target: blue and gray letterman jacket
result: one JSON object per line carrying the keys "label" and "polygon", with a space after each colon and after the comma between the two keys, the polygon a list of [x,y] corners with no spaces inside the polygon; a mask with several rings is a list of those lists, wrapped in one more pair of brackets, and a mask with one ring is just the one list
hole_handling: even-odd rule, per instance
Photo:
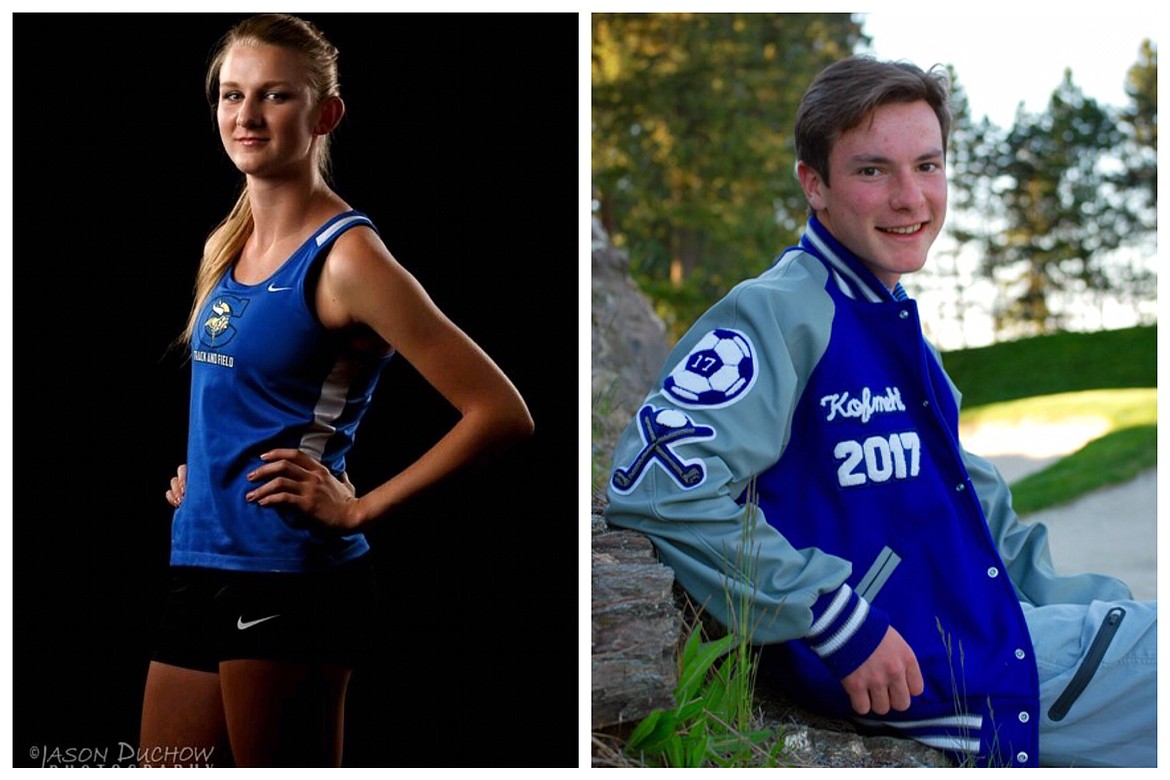
{"label": "blue and gray letterman jacket", "polygon": [[[893,730],[978,763],[1038,765],[1038,671],[1020,602],[1041,604],[1127,597],[1112,579],[1089,574],[1059,577],[1052,567],[1044,525],[1022,523],[1012,509],[1007,486],[992,464],[963,450],[958,439],[959,393],[943,370],[939,356],[923,336],[916,305],[897,284],[891,293],[813,217],[798,246],[787,249],[766,273],[741,283],[700,318],[676,346],[654,387],[619,441],[608,486],[608,522],[647,534],[684,589],[724,624],[746,627],[797,701],[814,712],[856,720],[862,728]],[[907,711],[858,718],[840,682],[874,651],[891,625],[914,649],[926,686]]]}

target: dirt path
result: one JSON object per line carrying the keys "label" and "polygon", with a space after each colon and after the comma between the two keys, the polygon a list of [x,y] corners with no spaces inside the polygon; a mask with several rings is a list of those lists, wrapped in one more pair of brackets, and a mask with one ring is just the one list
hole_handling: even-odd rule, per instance
{"label": "dirt path", "polygon": [[1054,565],[1060,573],[1097,572],[1113,575],[1128,583],[1136,599],[1157,599],[1157,520],[1156,515],[1157,471],[1156,467],[1125,484],[1097,490],[1067,505],[1042,510],[1026,517],[1029,522],[1043,522],[1048,528]]}

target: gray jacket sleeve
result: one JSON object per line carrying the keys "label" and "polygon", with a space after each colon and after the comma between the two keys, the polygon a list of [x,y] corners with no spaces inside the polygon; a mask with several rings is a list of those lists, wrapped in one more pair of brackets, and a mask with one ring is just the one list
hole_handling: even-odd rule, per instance
{"label": "gray jacket sleeve", "polygon": [[[609,481],[607,518],[612,525],[638,530],[650,536],[662,560],[674,570],[677,580],[703,607],[725,625],[746,628],[755,643],[779,642],[806,636],[813,622],[813,603],[842,587],[852,570],[849,562],[814,549],[795,549],[767,521],[763,511],[744,498],[754,478],[779,460],[789,439],[791,418],[809,375],[826,348],[833,307],[815,268],[791,264],[740,285],[706,313],[674,349],[654,389],[642,406],[684,415],[689,425],[712,431],[709,437],[670,446],[677,462],[702,465],[702,482],[685,488],[660,460],[645,466],[635,487],[622,493]],[[746,336],[756,354],[756,375],[750,388],[734,401],[718,408],[676,404],[661,383],[704,335],[717,328],[733,329]],[[649,446],[636,420],[625,431],[615,451],[614,469],[630,467]]]}

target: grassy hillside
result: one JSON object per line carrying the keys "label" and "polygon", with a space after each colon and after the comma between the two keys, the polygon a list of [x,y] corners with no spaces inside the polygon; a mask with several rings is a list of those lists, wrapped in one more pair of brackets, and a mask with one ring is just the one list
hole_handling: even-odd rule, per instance
{"label": "grassy hillside", "polygon": [[1050,467],[1012,485],[1014,505],[1021,514],[1068,502],[1093,489],[1126,482],[1157,463],[1156,326],[1085,334],[1069,333],[994,345],[990,347],[945,353],[942,358],[951,377],[963,393],[963,421],[1055,420],[1093,415],[1108,421],[1106,434]]}
{"label": "grassy hillside", "polygon": [[1091,389],[1112,388],[1156,387],[1157,341],[1157,326],[1149,326],[1091,333],[1064,333],[998,344],[987,347],[942,353],[943,362],[949,375],[963,393],[964,409],[1008,400]]}

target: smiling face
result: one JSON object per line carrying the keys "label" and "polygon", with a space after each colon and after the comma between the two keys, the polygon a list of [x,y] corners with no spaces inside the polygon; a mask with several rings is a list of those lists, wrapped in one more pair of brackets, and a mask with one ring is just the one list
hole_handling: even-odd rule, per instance
{"label": "smiling face", "polygon": [[828,181],[802,161],[798,166],[798,174],[810,206],[823,226],[859,259],[890,289],[902,275],[922,269],[927,253],[941,229],[946,213],[947,193],[942,132],[937,115],[925,101],[880,104],[861,124],[841,134],[831,149],[828,160]]}
{"label": "smiling face", "polygon": [[219,93],[216,113],[220,136],[227,154],[241,171],[252,176],[279,177],[312,170],[312,148],[320,123],[321,108],[314,100],[300,55],[289,49],[270,45],[241,43],[233,46],[226,55],[219,73]]}

